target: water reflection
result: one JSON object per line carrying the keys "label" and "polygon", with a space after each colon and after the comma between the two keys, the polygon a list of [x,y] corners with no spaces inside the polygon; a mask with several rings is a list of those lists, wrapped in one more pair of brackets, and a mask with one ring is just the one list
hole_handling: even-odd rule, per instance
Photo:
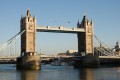
{"label": "water reflection", "polygon": [[79,75],[80,79],[81,80],[95,80],[94,77],[93,70],[91,69],[82,69],[78,70],[80,71],[80,77]]}
{"label": "water reflection", "polygon": [[56,68],[54,67],[55,68],[51,67],[53,68],[48,69],[50,68],[46,69],[38,70],[39,71],[35,70],[29,70],[21,71],[17,72],[20,74],[18,74],[19,78],[19,80],[47,80],[51,79],[52,80],[57,80],[55,79],[60,80],[96,80],[94,79],[95,73],[94,75],[93,69],[83,69],[85,68],[79,69],[63,69],[65,68],[60,69],[60,67]]}
{"label": "water reflection", "polygon": [[120,80],[120,67],[114,68],[93,68],[95,69],[91,68],[93,69],[89,68],[91,69],[88,68],[76,69],[70,66],[54,66],[46,65],[42,66],[42,69],[40,70],[25,70],[19,71],[15,69],[17,68],[13,65],[0,65],[0,80]]}
{"label": "water reflection", "polygon": [[76,70],[72,69],[62,69],[64,70],[60,69],[62,70],[55,69],[53,70],[49,69],[43,70],[45,69],[41,70],[37,70],[39,71],[35,70],[31,70],[19,71],[17,76],[18,78],[18,80],[95,80],[94,78],[95,74],[94,76],[93,71],[92,69],[74,69]]}
{"label": "water reflection", "polygon": [[19,74],[18,77],[19,75],[19,80],[37,80],[37,76],[39,71],[35,70],[23,70],[19,71],[20,76]]}

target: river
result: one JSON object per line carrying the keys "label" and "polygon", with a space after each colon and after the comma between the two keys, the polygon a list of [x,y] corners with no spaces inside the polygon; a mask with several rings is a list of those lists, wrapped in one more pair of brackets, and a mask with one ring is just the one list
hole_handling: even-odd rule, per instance
{"label": "river", "polygon": [[16,69],[15,65],[11,64],[0,64],[0,80],[120,80],[120,67],[116,67],[108,68],[105,67],[101,68],[95,68],[89,69],[91,68],[76,69],[71,66],[56,66],[46,65],[42,65],[41,70],[16,70]]}

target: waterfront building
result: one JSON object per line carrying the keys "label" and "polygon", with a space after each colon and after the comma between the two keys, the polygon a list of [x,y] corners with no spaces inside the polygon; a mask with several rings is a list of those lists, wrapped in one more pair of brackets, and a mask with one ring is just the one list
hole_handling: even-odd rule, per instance
{"label": "waterfront building", "polygon": [[70,54],[74,54],[78,53],[78,50],[69,50],[65,53]]}

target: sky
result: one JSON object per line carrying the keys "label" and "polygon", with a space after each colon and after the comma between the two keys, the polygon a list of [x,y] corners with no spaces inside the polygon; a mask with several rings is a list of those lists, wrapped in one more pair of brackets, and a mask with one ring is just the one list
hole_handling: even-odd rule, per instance
{"label": "sky", "polygon": [[[117,40],[118,41],[120,42],[120,8],[120,0],[18,0],[1,0],[0,3],[0,44],[4,43],[6,41],[12,37],[20,31],[20,21],[21,15],[24,16],[25,16],[27,8],[28,9],[29,9],[31,13],[32,17],[33,16],[35,15],[37,19],[37,26],[41,25],[44,26],[62,26],[60,25],[67,27],[77,27],[77,23],[79,19],[80,23],[84,15],[86,15],[89,21],[90,20],[92,19],[94,23],[94,32],[97,37],[103,42],[107,45],[111,47],[111,48],[115,46]],[[57,33],[41,32],[37,32],[36,43],[37,43],[37,47],[36,51],[39,52],[41,52],[45,54],[55,54],[65,52],[68,50],[76,50],[78,49],[77,40],[77,36],[76,34],[64,33]]]}

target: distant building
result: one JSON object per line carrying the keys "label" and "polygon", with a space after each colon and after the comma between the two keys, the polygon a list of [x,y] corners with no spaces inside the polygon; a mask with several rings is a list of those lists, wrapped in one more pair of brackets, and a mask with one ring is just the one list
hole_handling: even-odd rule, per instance
{"label": "distant building", "polygon": [[58,56],[62,57],[65,56],[69,56],[65,53],[59,53]]}
{"label": "distant building", "polygon": [[64,56],[68,56],[73,55],[78,53],[78,50],[70,50],[66,51],[66,53],[58,53],[58,56],[62,56],[60,57]]}
{"label": "distant building", "polygon": [[78,50],[69,50],[65,53],[70,54],[74,54],[78,53]]}

